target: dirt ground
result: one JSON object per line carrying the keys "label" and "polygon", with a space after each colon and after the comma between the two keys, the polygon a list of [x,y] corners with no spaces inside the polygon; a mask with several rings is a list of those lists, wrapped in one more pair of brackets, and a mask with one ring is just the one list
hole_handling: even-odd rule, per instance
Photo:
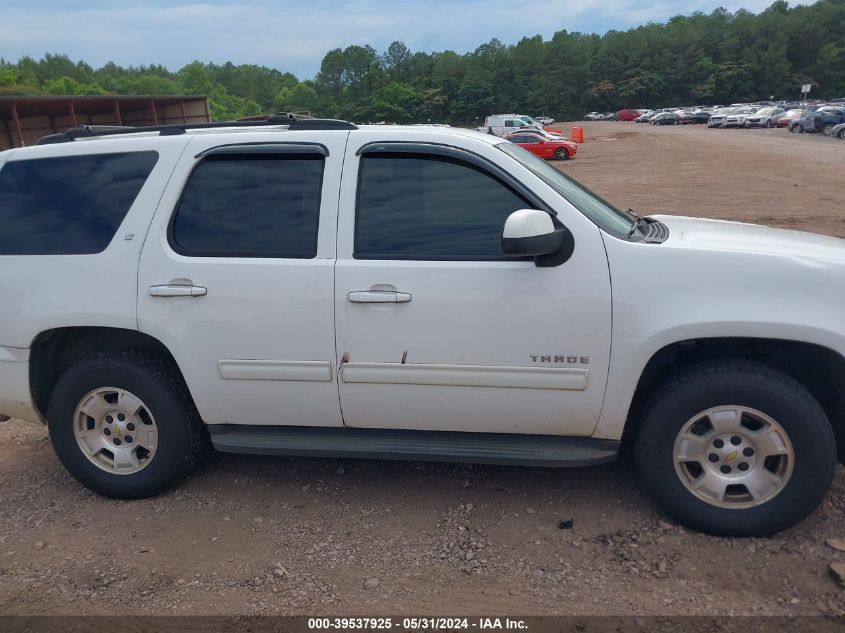
{"label": "dirt ground", "polygon": [[[699,535],[669,523],[642,493],[629,457],[613,465],[579,470],[562,470],[413,463],[214,455],[199,472],[175,490],[154,499],[124,503],[100,498],[77,485],[58,465],[43,427],[11,420],[0,424],[0,614],[387,614],[845,614],[845,593],[828,574],[828,565],[845,557],[826,540],[845,537],[845,472],[840,467],[833,490],[819,511],[799,526],[772,539],[724,539]],[[845,142],[807,135],[791,136],[782,130],[709,130],[702,127],[657,128],[629,123],[583,123],[588,138],[575,159],[559,166],[619,206],[631,206],[642,214],[672,213],[721,217],[845,236]]]}

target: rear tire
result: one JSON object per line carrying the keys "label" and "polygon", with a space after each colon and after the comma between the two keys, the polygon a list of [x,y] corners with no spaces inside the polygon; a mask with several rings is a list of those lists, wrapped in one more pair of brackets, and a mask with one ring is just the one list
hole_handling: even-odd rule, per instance
{"label": "rear tire", "polygon": [[207,433],[181,375],[173,365],[144,350],[126,349],[99,353],[70,367],[60,378],[52,393],[48,409],[48,430],[55,452],[64,466],[82,485],[106,497],[125,499],[135,499],[153,496],[171,487],[194,468],[207,445]]}
{"label": "rear tire", "polygon": [[753,361],[725,360],[701,363],[678,372],[652,395],[636,437],[635,458],[644,485],[664,512],[693,529],[722,536],[768,536],[797,524],[816,509],[830,489],[836,463],[836,444],[831,426],[821,407],[803,385],[782,372]]}

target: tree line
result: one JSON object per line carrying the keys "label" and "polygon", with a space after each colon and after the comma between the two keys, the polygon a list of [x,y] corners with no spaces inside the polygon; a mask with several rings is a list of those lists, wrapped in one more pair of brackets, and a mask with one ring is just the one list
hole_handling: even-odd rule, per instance
{"label": "tree line", "polygon": [[396,40],[382,54],[369,45],[353,45],[328,51],[315,78],[300,81],[294,74],[263,66],[204,63],[195,61],[174,72],[161,65],[124,67],[111,63],[96,69],[82,61],[74,62],[64,55],[48,54],[38,60],[26,56],[14,63],[0,58],[0,95],[66,95],[121,94],[149,95],[208,94],[215,121],[278,111],[307,111],[319,116],[343,118],[360,122],[436,122],[473,125],[490,112],[514,112],[549,115],[558,119],[579,118],[585,111],[733,102],[766,99],[797,99],[801,84],[813,85],[812,97],[845,97],[845,0],[820,0],[813,4],[790,7],[786,0],[779,0],[757,15],[743,9],[733,13],[721,8],[707,14],[699,12],[604,35],[559,31],[548,41],[537,35],[508,46],[495,39],[464,55],[452,51],[416,52]]}

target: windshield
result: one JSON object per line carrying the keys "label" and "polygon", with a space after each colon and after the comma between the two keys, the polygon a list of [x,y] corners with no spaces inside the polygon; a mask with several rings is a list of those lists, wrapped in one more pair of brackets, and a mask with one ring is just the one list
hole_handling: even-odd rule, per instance
{"label": "windshield", "polygon": [[629,235],[634,225],[634,217],[616,208],[567,175],[526,150],[513,143],[497,143],[497,148],[515,159],[528,169],[601,228],[617,238]]}

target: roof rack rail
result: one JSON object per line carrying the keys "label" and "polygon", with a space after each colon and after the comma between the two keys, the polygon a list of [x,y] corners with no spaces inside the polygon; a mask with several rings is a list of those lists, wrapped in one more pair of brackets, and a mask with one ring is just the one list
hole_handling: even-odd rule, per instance
{"label": "roof rack rail", "polygon": [[264,127],[271,125],[287,125],[290,130],[349,130],[358,129],[356,125],[350,122],[336,119],[320,119],[287,113],[277,113],[268,116],[265,120],[256,120],[232,121],[189,124],[172,124],[153,126],[141,126],[137,127],[104,125],[85,125],[71,128],[63,132],[44,136],[37,141],[36,145],[70,142],[80,138],[86,138],[129,134],[158,132],[159,136],[180,135],[192,130],[223,128]]}

